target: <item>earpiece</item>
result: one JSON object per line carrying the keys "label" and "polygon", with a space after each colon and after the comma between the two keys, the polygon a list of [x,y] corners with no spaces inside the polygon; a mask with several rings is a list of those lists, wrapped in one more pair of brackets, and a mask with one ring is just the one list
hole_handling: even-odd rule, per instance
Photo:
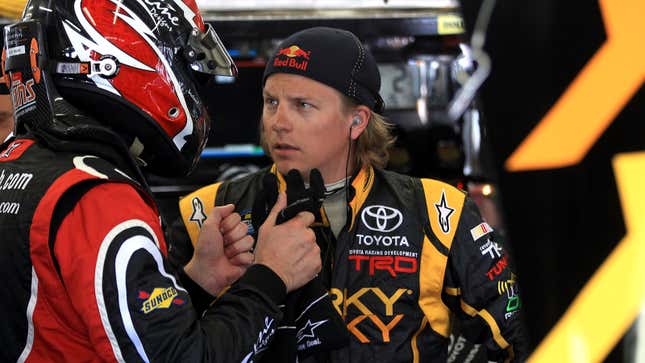
{"label": "earpiece", "polygon": [[352,127],[355,126],[359,125],[361,122],[361,118],[359,116],[355,116],[352,120],[352,124],[351,125]]}

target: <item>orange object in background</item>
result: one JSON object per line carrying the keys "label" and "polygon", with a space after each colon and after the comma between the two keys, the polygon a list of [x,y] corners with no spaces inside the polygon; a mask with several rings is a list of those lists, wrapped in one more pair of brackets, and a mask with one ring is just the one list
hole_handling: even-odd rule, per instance
{"label": "orange object in background", "polygon": [[21,15],[27,1],[25,0],[2,0],[0,3],[0,17],[5,17],[11,19],[18,19]]}
{"label": "orange object in background", "polygon": [[0,95],[0,143],[5,140],[8,135],[14,128],[12,108],[9,95]]}
{"label": "orange object in background", "polygon": [[607,35],[607,40],[542,120],[507,160],[506,167],[510,172],[517,171],[558,168],[569,166],[579,163],[643,83],[645,79],[645,47],[641,46],[645,25],[642,21],[642,16],[645,12],[645,3],[640,0],[605,0],[600,2]]}

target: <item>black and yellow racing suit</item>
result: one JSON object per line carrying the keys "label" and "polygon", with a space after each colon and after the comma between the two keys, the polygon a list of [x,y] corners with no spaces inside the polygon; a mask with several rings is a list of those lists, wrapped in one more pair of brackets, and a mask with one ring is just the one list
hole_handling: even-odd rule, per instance
{"label": "black and yellow racing suit", "polygon": [[[331,353],[331,362],[446,362],[452,320],[458,317],[469,330],[471,338],[485,345],[488,351],[500,357],[520,359],[525,358],[527,348],[519,313],[521,304],[515,276],[510,268],[510,258],[492,228],[483,221],[475,204],[460,189],[436,180],[415,178],[366,166],[353,178],[349,190],[349,211],[346,225],[335,239],[328,227],[316,227],[318,240],[321,250],[325,262],[323,268],[333,304],[346,323],[351,336],[349,346]],[[209,185],[183,198],[180,202],[183,224],[193,242],[209,210],[215,205],[233,203],[252,233],[251,216],[254,199],[261,188],[263,175],[270,172],[278,174],[274,166],[237,180]],[[278,175],[281,190],[285,189],[284,179]],[[317,339],[313,328],[306,338]],[[182,243],[178,244],[176,253],[182,254]]]}

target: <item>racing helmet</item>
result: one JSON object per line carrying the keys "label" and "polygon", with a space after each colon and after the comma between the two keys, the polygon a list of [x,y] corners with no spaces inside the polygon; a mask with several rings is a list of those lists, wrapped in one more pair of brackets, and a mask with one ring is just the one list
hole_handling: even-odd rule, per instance
{"label": "racing helmet", "polygon": [[159,175],[176,176],[187,174],[194,167],[205,145],[210,128],[210,121],[202,93],[207,82],[216,75],[235,77],[237,71],[232,60],[212,27],[204,22],[194,0],[30,0],[26,6],[22,21],[38,20],[41,24],[46,41],[47,67],[56,89],[65,100],[117,134],[123,139],[133,155],[151,172]]}

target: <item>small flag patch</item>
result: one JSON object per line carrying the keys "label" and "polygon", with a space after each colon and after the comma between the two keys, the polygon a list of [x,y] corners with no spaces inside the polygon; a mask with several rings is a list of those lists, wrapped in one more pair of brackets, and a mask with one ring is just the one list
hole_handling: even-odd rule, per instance
{"label": "small flag patch", "polygon": [[474,241],[476,241],[483,236],[493,231],[493,230],[488,224],[484,222],[473,228],[470,231]]}

